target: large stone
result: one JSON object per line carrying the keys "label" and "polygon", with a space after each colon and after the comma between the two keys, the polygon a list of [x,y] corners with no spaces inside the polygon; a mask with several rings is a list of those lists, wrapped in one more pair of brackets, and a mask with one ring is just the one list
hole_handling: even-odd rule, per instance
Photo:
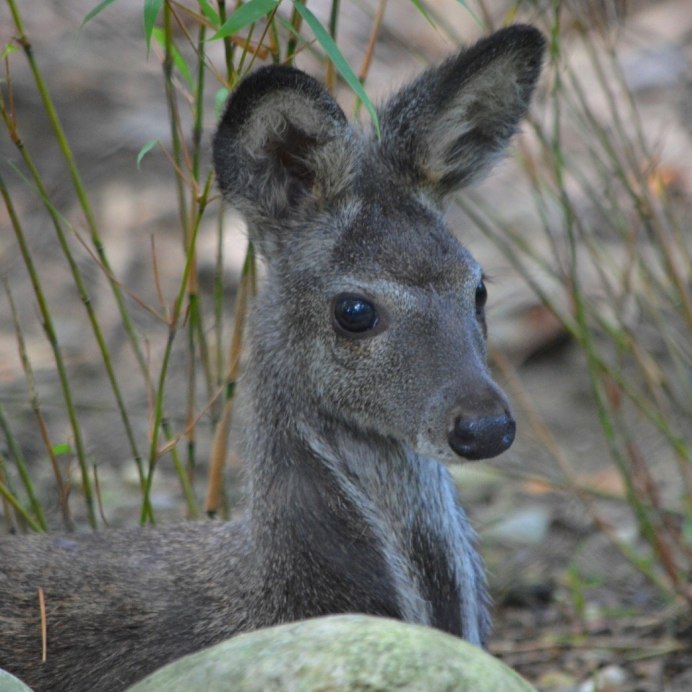
{"label": "large stone", "polygon": [[0,692],[31,692],[30,688],[8,672],[0,668]]}
{"label": "large stone", "polygon": [[243,634],[169,664],[131,688],[129,692],[190,692],[200,690],[207,692],[335,691],[390,690],[476,692],[528,692],[535,689],[496,658],[475,646],[438,630],[391,620],[360,615],[339,615],[287,624]]}

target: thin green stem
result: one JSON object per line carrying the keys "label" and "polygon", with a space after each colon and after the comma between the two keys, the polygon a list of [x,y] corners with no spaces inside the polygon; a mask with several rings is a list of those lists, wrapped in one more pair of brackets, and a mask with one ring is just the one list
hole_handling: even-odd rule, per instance
{"label": "thin green stem", "polygon": [[[188,251],[177,297],[174,304],[170,320],[168,336],[155,393],[154,408],[154,417],[150,437],[148,470],[144,490],[144,502],[140,516],[140,522],[144,524],[149,520],[153,524],[155,519],[145,511],[146,504],[150,501],[153,478],[158,459],[158,442],[162,424],[165,389],[172,348],[183,312],[183,306],[187,292],[189,277],[193,264],[193,253]],[[190,247],[194,248],[202,217],[207,203],[212,181],[211,173],[207,178],[204,190],[200,197],[197,217],[193,226]]]}
{"label": "thin green stem", "polygon": [[[36,494],[26,462],[20,447],[13,434],[8,421],[5,416],[3,407],[0,401],[0,426],[5,436],[5,440],[9,451],[14,461],[22,483],[27,495],[31,509],[36,519],[27,522],[37,531],[44,532],[47,530],[47,522],[40,502]],[[26,520],[26,514],[22,511],[22,517]],[[14,508],[16,505],[8,498]],[[7,490],[9,495],[13,495],[8,488]]]}
{"label": "thin green stem", "polygon": [[194,118],[192,136],[192,176],[195,181],[199,181],[199,174],[202,134],[203,128],[204,97],[205,77],[205,62],[204,57],[205,41],[206,33],[204,25],[200,25],[198,36],[196,55],[197,55],[197,72],[196,85],[193,110]]}
{"label": "thin green stem", "polygon": [[42,533],[45,532],[46,528],[36,521],[24,508],[18,500],[5,484],[0,481],[0,494],[9,504],[27,525],[34,531],[38,533]]}
{"label": "thin green stem", "polygon": [[29,400],[37,422],[38,428],[53,469],[64,526],[67,531],[72,531],[74,527],[69,506],[69,493],[62,476],[54,446],[50,439],[47,426],[41,408],[33,372],[16,306],[8,282],[5,280],[5,289],[10,307],[21,360],[29,392]]}
{"label": "thin green stem", "polygon": [[[219,201],[216,225],[216,259],[214,275],[214,291],[213,298],[216,359],[215,367],[216,373],[215,383],[219,387],[223,381],[224,371],[224,363],[222,343],[223,333],[224,301],[224,227],[223,220],[224,208],[223,201]],[[214,407],[213,411],[215,411],[214,422],[218,416],[219,407]]]}
{"label": "thin green stem", "polygon": [[42,320],[42,325],[47,338],[53,352],[57,368],[63,396],[74,439],[74,445],[82,477],[82,487],[86,504],[88,521],[92,527],[96,528],[96,514],[83,441],[80,427],[73,399],[66,368],[51,315],[40,280],[21,226],[2,176],[0,176],[0,193],[4,200],[19,247],[33,287]]}
{"label": "thin green stem", "polygon": [[[329,34],[336,43],[337,35],[338,22],[339,16],[340,0],[332,0],[329,22]],[[326,79],[326,89],[333,94],[336,86],[336,72],[335,67],[332,61],[328,59],[326,67],[327,68]]]}
{"label": "thin green stem", "polygon": [[163,68],[166,98],[168,109],[171,133],[172,153],[176,176],[176,185],[180,226],[184,234],[184,238],[187,238],[189,225],[186,201],[184,169],[183,164],[182,146],[179,134],[179,126],[180,120],[175,89],[173,81],[174,58],[173,43],[172,12],[170,7],[169,0],[165,1],[163,10],[164,26],[164,53]]}
{"label": "thin green stem", "polygon": [[[233,62],[234,46],[230,36],[225,36],[223,39],[225,64],[227,77],[229,82],[233,72]],[[217,4],[219,11],[219,18],[220,26],[224,25],[227,19],[226,0],[217,0]]]}
{"label": "thin green stem", "polygon": [[255,281],[256,277],[256,270],[254,249],[251,241],[248,245],[235,304],[233,331],[227,369],[224,380],[224,399],[220,417],[214,432],[209,468],[205,509],[210,516],[215,516],[225,499],[223,488],[223,472],[227,455],[228,435],[230,431],[236,382],[239,373],[245,324],[249,299],[256,291]]}
{"label": "thin green stem", "polygon": [[[192,485],[192,479],[189,477],[188,472],[183,464],[177,451],[177,447],[173,445],[170,450],[170,454],[180,482],[186,501],[189,518],[195,519],[199,517],[199,509]],[[161,425],[165,437],[169,442],[173,440],[173,435],[171,430],[169,421],[163,417]]]}
{"label": "thin green stem", "polygon": [[290,64],[294,59],[298,43],[300,29],[302,22],[302,16],[294,6],[290,19],[290,25],[293,29],[287,43],[286,56],[286,62]]}
{"label": "thin green stem", "polygon": [[135,328],[128,312],[122,291],[112,272],[91,206],[71,149],[53,102],[33,53],[31,44],[26,34],[21,16],[18,10],[15,0],[7,0],[17,31],[16,40],[23,49],[33,75],[45,110],[66,163],[81,207],[83,211],[92,242],[101,263],[104,267],[122,320],[123,327],[130,341],[142,373],[146,375],[146,364]]}
{"label": "thin green stem", "polygon": [[63,226],[63,219],[49,199],[49,194],[41,176],[29,152],[19,134],[16,123],[12,119],[5,106],[4,99],[0,99],[0,115],[28,170],[41,200],[52,221],[60,247],[68,263],[74,283],[87,314],[116,403],[134,461],[137,467],[141,484],[144,479],[142,460],[127,410],[111,359],[109,350],[93,304],[78,264],[74,257]]}

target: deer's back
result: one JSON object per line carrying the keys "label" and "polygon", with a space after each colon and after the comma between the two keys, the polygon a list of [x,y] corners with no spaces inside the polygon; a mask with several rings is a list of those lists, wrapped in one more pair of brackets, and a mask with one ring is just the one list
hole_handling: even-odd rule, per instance
{"label": "deer's back", "polygon": [[[0,665],[18,676],[35,689],[68,690],[120,689],[167,662],[249,628],[245,568],[249,560],[243,524],[212,525],[192,524],[152,529],[135,529],[76,537],[34,536],[0,541]],[[42,620],[46,626],[47,661],[42,664]],[[43,596],[46,616],[42,616],[39,591]]]}

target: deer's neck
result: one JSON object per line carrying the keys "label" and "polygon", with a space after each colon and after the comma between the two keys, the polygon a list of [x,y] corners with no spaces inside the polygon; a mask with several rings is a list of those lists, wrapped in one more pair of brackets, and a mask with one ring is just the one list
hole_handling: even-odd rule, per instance
{"label": "deer's neck", "polygon": [[[265,595],[264,606],[274,610],[266,616],[291,619],[338,612],[367,612],[435,626],[480,644],[487,633],[487,617],[482,569],[473,542],[473,533],[459,504],[447,470],[439,462],[415,455],[394,442],[370,432],[366,433],[318,416],[313,410],[302,414],[295,401],[282,411],[273,406],[255,411],[252,420],[260,426],[251,443],[251,522],[259,571]],[[272,430],[271,436],[261,434],[263,430]],[[271,410],[274,420],[265,419]]]}

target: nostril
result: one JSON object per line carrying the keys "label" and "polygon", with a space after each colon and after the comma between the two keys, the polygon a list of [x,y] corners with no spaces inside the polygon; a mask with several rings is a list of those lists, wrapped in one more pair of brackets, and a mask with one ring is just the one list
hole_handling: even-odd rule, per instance
{"label": "nostril", "polygon": [[460,417],[455,420],[454,426],[448,436],[449,443],[454,452],[460,456],[470,460],[475,460],[495,457],[510,447],[514,440],[516,429],[515,421],[509,413],[505,411],[505,415],[474,418],[469,419]]}

